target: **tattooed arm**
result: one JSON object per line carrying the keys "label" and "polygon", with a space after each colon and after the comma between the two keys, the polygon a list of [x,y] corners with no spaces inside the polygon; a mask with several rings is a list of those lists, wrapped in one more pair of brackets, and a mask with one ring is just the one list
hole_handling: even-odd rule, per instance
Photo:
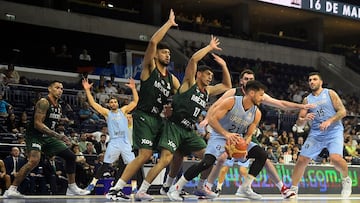
{"label": "tattooed arm", "polygon": [[43,123],[46,117],[47,110],[48,110],[50,105],[48,101],[44,98],[41,98],[36,104],[34,118],[34,127],[39,131],[49,136],[56,137],[54,138],[60,139],[64,139],[65,135],[62,135],[50,129]]}

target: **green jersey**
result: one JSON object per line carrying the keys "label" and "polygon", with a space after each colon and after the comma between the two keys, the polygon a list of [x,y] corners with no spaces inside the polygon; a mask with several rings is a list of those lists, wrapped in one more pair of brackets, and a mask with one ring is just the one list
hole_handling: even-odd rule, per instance
{"label": "green jersey", "polygon": [[156,67],[151,73],[149,78],[145,81],[141,81],[139,96],[139,101],[137,107],[137,109],[147,113],[158,115],[162,112],[163,107],[167,102],[168,97],[171,95],[171,91],[173,87],[172,74],[168,70],[166,76],[162,76],[158,69]]}
{"label": "green jersey", "polygon": [[[53,105],[49,98],[47,97],[44,98],[47,99],[50,105],[46,113],[46,115],[45,119],[43,123],[50,129],[55,131],[57,126],[58,122],[62,116],[62,109],[60,104],[56,105],[58,106]],[[43,135],[43,133],[34,128],[34,117],[31,121],[28,132],[29,132],[28,134],[32,136],[36,136],[47,137],[47,135]]]}
{"label": "green jersey", "polygon": [[204,91],[200,90],[196,83],[189,89],[186,92],[182,93],[177,92],[173,97],[172,107],[173,111],[172,115],[169,119],[173,122],[179,125],[188,129],[193,129],[194,125],[197,121],[199,115],[205,108],[209,98],[208,94],[205,89]]}

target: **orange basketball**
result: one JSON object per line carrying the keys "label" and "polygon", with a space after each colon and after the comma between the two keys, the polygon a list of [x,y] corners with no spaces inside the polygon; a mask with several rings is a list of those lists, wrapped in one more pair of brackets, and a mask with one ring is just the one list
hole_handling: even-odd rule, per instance
{"label": "orange basketball", "polygon": [[235,145],[226,145],[225,147],[226,151],[230,157],[235,158],[241,159],[239,158],[245,158],[247,154],[247,149],[248,145],[246,144],[245,139],[241,138],[237,144]]}

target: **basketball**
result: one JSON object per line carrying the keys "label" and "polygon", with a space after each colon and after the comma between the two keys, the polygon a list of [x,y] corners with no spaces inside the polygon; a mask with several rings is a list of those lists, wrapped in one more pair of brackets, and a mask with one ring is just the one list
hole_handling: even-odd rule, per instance
{"label": "basketball", "polygon": [[248,145],[246,144],[245,139],[241,138],[237,144],[227,145],[225,147],[227,154],[228,152],[229,157],[234,158],[240,159],[241,158],[245,158],[247,154],[247,149]]}

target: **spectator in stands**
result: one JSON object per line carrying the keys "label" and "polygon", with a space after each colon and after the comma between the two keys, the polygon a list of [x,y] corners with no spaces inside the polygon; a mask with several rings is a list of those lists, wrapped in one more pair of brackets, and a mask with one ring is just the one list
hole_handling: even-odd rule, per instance
{"label": "spectator in stands", "polygon": [[10,113],[8,116],[6,123],[7,129],[8,132],[11,133],[19,133],[19,128],[18,130],[17,124],[16,117],[14,113]]}
{"label": "spectator in stands", "polygon": [[94,147],[93,143],[87,141],[86,150],[81,153],[85,156],[86,162],[89,167],[89,174],[93,175],[94,174],[95,162],[97,158],[97,154]]}
{"label": "spectator in stands", "polygon": [[282,131],[281,135],[278,137],[278,141],[280,145],[283,145],[288,143],[288,135],[286,131],[284,131],[286,130]]}
{"label": "spectator in stands", "polygon": [[107,94],[117,94],[118,92],[117,88],[114,86],[113,87],[113,82],[112,84],[111,80],[107,80],[106,82],[105,91]]}
{"label": "spectator in stands", "polygon": [[20,77],[19,73],[15,70],[14,65],[10,63],[10,65],[9,63],[7,69],[2,69],[1,72],[2,73],[5,75],[5,78],[3,78],[3,83],[6,84],[11,83],[15,84],[19,84]]}
{"label": "spectator in stands", "polygon": [[7,102],[3,99],[3,95],[0,94],[0,116],[4,118],[6,118],[10,115],[8,113],[10,110],[11,112],[13,108],[12,105]]}
{"label": "spectator in stands", "polygon": [[84,151],[86,150],[87,138],[87,133],[83,132],[80,134],[80,138],[78,144],[78,145],[80,152]]}
{"label": "spectator in stands", "polygon": [[20,76],[19,83],[20,84],[25,85],[29,85],[30,84],[28,80],[25,76]]}
{"label": "spectator in stands", "polygon": [[268,146],[266,151],[267,153],[267,158],[274,163],[277,163],[278,161],[278,159],[276,155],[274,154],[273,149],[271,146]]}
{"label": "spectator in stands", "polygon": [[[83,186],[87,184],[88,180],[87,175],[88,170],[89,172],[89,166],[86,162],[86,159],[82,152],[81,152],[78,144],[73,144],[71,148],[71,149],[74,153],[76,156],[75,163],[76,161],[76,183],[79,185]],[[86,139],[86,134],[85,137]]]}
{"label": "spectator in stands", "polygon": [[46,178],[47,182],[50,186],[50,194],[53,195],[65,195],[67,186],[67,181],[64,163],[61,159],[55,156],[52,156],[44,161],[44,174]]}
{"label": "spectator in stands", "polygon": [[[0,190],[4,191],[5,190],[9,188],[11,183],[11,180],[9,175],[7,174],[6,167],[3,160],[0,159]],[[0,193],[1,195],[1,191]]]}
{"label": "spectator in stands", "polygon": [[101,126],[100,130],[92,133],[92,134],[94,138],[97,142],[100,142],[101,138],[101,137],[104,133],[106,136],[106,142],[110,141],[109,140],[108,128],[107,125],[102,125],[104,126]]}
{"label": "spectator in stands", "polygon": [[64,58],[71,59],[72,57],[72,55],[68,53],[68,50],[67,45],[63,44],[61,47],[61,52],[55,56],[58,58]]}
{"label": "spectator in stands", "polygon": [[97,113],[91,108],[88,102],[83,102],[82,106],[79,111],[79,116],[81,120],[81,123],[89,123],[94,124],[101,120],[101,119]]}
{"label": "spectator in stands", "polygon": [[87,49],[83,49],[81,54],[79,56],[79,60],[82,61],[91,61],[91,57],[88,53]]}
{"label": "spectator in stands", "polygon": [[106,107],[107,107],[108,101],[110,98],[110,96],[105,92],[105,88],[104,86],[100,86],[97,93],[96,93],[95,97],[97,101],[101,106]]}
{"label": "spectator in stands", "polygon": [[18,172],[22,166],[26,164],[27,160],[24,158],[20,156],[20,149],[17,147],[12,147],[10,154],[10,155],[5,158],[4,161],[6,169],[7,170],[6,173],[10,175],[11,179],[12,182],[16,176],[17,176]]}
{"label": "spectator in stands", "polygon": [[100,141],[95,143],[94,147],[96,151],[98,154],[106,151],[106,150],[108,143],[107,141],[106,143],[106,140],[108,136],[106,134],[102,134],[100,138]]}

